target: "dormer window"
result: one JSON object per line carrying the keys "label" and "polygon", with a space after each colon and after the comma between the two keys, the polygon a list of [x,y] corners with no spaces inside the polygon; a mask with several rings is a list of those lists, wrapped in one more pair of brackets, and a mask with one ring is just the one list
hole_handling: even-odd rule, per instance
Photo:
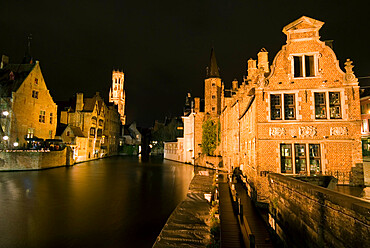
{"label": "dormer window", "polygon": [[299,56],[293,56],[293,66],[292,66],[294,78],[311,77],[315,77],[316,75],[316,69],[315,56],[313,55],[301,55]]}

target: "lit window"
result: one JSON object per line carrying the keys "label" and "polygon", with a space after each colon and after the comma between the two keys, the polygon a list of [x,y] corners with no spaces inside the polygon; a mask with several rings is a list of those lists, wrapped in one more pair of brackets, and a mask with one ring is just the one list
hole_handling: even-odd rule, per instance
{"label": "lit window", "polygon": [[318,119],[326,119],[326,100],[325,93],[314,93],[315,103],[315,118]]}
{"label": "lit window", "polygon": [[45,111],[40,111],[39,118],[39,122],[41,123],[45,123]]}
{"label": "lit window", "polygon": [[306,145],[304,144],[295,144],[295,173],[298,174],[305,174],[307,173],[306,166],[307,168],[306,159]]}
{"label": "lit window", "polygon": [[38,91],[33,90],[32,93],[32,97],[38,99]]}
{"label": "lit window", "polygon": [[295,78],[302,77],[314,77],[315,75],[315,60],[313,55],[304,55],[300,56],[293,56],[293,64],[294,62],[293,69],[294,74],[293,72]]}
{"label": "lit window", "polygon": [[341,109],[340,96],[340,92],[329,92],[329,101],[330,107],[329,105],[330,114],[330,118],[333,119],[340,119],[341,117]]}
{"label": "lit window", "polygon": [[[280,153],[281,169],[281,173],[293,174],[306,175],[309,173],[309,175],[315,175],[322,174],[320,148],[320,144],[294,144],[294,146],[291,144],[280,144]],[[306,151],[308,148],[308,154]],[[294,161],[293,159],[293,155],[294,153]],[[309,171],[307,169],[309,167]]]}
{"label": "lit window", "polygon": [[295,118],[295,99],[294,94],[284,94],[284,108],[285,114],[284,118],[287,120],[294,120]]}
{"label": "lit window", "polygon": [[90,128],[90,136],[95,137],[95,128],[91,127],[93,128]]}
{"label": "lit window", "polygon": [[271,107],[271,119],[274,120],[280,120],[282,119],[281,112],[281,97],[280,93],[279,95],[273,94],[275,95],[271,95],[270,101]]}
{"label": "lit window", "polygon": [[312,175],[321,174],[321,162],[320,149],[320,145],[318,144],[309,144],[309,156],[310,170],[310,174]]}
{"label": "lit window", "polygon": [[[270,104],[271,120],[283,120],[281,119],[288,120],[294,120],[296,119],[295,112],[295,94],[283,94],[283,100],[281,94],[271,94],[270,97]],[[283,112],[282,110],[282,105],[284,108]],[[282,113],[284,113],[284,116],[282,116]]]}
{"label": "lit window", "polygon": [[330,119],[340,119],[342,118],[341,113],[341,107],[340,92],[329,92],[327,95],[326,92],[316,92],[314,93],[315,103],[315,118],[318,119],[327,119],[327,109],[329,109],[329,113]]}
{"label": "lit window", "polygon": [[281,173],[293,173],[292,160],[292,145],[290,144],[281,144]]}

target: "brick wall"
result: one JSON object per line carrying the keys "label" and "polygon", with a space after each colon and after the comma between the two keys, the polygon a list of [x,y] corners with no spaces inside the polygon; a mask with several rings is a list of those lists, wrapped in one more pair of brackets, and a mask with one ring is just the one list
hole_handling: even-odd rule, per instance
{"label": "brick wall", "polygon": [[270,224],[285,243],[287,247],[370,247],[370,203],[361,199],[347,195],[342,194],[328,189],[278,174],[272,173],[268,175],[271,195],[269,199],[270,203],[270,213],[274,213],[270,216]]}
{"label": "brick wall", "polygon": [[13,170],[25,170],[44,169],[49,168],[69,165],[73,164],[72,152],[70,148],[66,147],[64,150],[60,151],[40,152],[42,151],[26,151],[16,150],[7,152],[5,151],[0,152],[0,171]]}

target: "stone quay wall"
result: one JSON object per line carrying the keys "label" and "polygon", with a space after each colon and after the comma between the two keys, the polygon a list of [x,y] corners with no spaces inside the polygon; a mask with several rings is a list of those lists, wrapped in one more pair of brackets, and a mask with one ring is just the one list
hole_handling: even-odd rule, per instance
{"label": "stone quay wall", "polygon": [[370,202],[354,197],[337,192],[312,184],[271,172],[268,176],[270,189],[270,211],[269,222],[271,226],[288,247],[370,247]]}
{"label": "stone quay wall", "polygon": [[30,150],[6,150],[0,151],[0,171],[26,170],[34,170],[65,166],[72,165],[73,161],[72,153],[70,148],[66,146],[66,148],[60,151],[52,151]]}

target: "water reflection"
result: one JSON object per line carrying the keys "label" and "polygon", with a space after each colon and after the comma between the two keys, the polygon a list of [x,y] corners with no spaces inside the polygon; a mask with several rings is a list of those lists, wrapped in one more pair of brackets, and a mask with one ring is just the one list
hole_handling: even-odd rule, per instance
{"label": "water reflection", "polygon": [[0,247],[151,247],[170,214],[179,202],[184,199],[193,173],[193,167],[188,165],[173,162],[154,159],[146,163],[142,163],[136,158],[115,157],[107,159],[88,162],[69,168],[61,168],[43,171],[23,172],[5,172],[0,174]]}

